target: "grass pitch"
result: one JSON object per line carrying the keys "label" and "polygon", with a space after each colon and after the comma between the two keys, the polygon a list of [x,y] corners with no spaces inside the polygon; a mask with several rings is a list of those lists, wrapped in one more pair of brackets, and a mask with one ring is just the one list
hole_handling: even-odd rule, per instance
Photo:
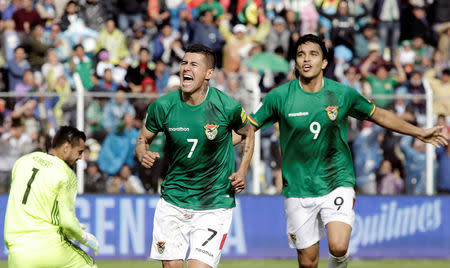
{"label": "grass pitch", "polygon": [[[387,268],[445,268],[450,267],[450,260],[351,260],[347,268],[376,268],[380,267]],[[296,260],[252,260],[247,259],[243,260],[222,260],[218,267],[221,268],[273,268],[288,267],[296,268],[298,265]],[[152,261],[130,260],[99,260],[97,263],[99,268],[120,268],[124,267],[129,268],[157,268],[162,267],[160,262]],[[322,259],[319,264],[319,268],[323,268],[327,267],[327,259]],[[7,261],[0,261],[0,268],[7,268]]]}

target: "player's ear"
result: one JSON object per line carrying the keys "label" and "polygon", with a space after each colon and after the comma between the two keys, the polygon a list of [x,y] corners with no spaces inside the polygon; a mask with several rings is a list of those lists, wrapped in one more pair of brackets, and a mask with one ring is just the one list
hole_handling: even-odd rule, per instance
{"label": "player's ear", "polygon": [[327,67],[328,63],[328,60],[327,59],[323,59],[322,62],[322,70],[323,70]]}
{"label": "player's ear", "polygon": [[213,78],[213,77],[215,73],[215,68],[211,68],[209,69],[208,69],[206,73],[205,80],[209,80],[208,81],[212,78]]}

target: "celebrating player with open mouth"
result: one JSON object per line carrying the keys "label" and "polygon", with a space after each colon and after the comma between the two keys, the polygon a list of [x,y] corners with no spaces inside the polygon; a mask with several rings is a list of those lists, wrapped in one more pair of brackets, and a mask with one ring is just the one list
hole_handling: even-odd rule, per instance
{"label": "celebrating player with open mouth", "polygon": [[377,108],[354,89],[323,77],[323,71],[328,64],[325,43],[316,35],[304,35],[296,43],[296,70],[299,77],[269,92],[263,100],[263,104],[257,112],[248,117],[256,130],[264,125],[279,121],[282,158],[283,188],[282,192],[285,197],[285,206],[287,221],[287,234],[290,246],[297,249],[299,267],[317,267],[319,258],[319,240],[325,236],[322,228],[326,227],[330,254],[328,267],[346,267],[348,262],[348,247],[355,214],[353,208],[355,197],[354,187],[355,179],[350,149],[347,143],[348,116],[363,120],[370,120],[386,128],[416,137],[421,140],[434,145],[447,144],[446,138],[441,132],[442,126],[423,130],[408,123],[387,110]]}
{"label": "celebrating player with open mouth", "polygon": [[[191,45],[187,49],[180,68],[181,88],[159,98],[148,107],[146,120],[137,141],[136,154],[143,167],[150,168],[159,154],[148,151],[149,145],[158,132],[162,131],[166,134],[170,155],[168,173],[161,187],[162,196],[156,208],[153,228],[153,238],[150,258],[161,260],[164,267],[183,267],[184,260],[188,259],[188,267],[217,267],[220,259],[221,251],[231,224],[232,209],[235,205],[235,195],[245,188],[245,179],[253,151],[254,141],[254,134],[245,112],[240,104],[217,89],[208,86],[208,82],[214,76],[215,58],[212,50],[202,45]],[[232,130],[246,139],[241,164],[238,171],[234,173],[234,159],[232,139]],[[185,258],[189,248],[191,253]]]}

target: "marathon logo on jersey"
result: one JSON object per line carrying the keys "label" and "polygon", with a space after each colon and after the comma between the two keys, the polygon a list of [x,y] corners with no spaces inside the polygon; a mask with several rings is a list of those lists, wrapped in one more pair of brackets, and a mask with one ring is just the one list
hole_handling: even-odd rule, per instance
{"label": "marathon logo on jersey", "polygon": [[187,132],[191,130],[188,128],[181,127],[177,127],[175,128],[169,128],[169,131],[174,132]]}
{"label": "marathon logo on jersey", "polygon": [[206,124],[204,127],[206,136],[210,140],[214,140],[216,136],[218,133],[218,129],[219,125],[210,124]]}
{"label": "marathon logo on jersey", "polygon": [[336,120],[336,119],[338,115],[338,106],[328,106],[326,109],[328,117],[333,121]]}
{"label": "marathon logo on jersey", "polygon": [[157,246],[159,254],[163,254],[163,253],[165,249],[165,242],[157,242]]}
{"label": "marathon logo on jersey", "polygon": [[297,240],[296,235],[297,234],[292,233],[289,233],[289,236],[293,243],[296,244],[296,238]]}

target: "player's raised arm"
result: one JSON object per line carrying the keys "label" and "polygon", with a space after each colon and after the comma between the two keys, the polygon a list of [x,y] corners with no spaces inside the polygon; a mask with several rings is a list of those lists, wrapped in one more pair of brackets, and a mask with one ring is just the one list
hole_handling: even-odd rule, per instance
{"label": "player's raised arm", "polygon": [[160,157],[159,153],[149,151],[149,147],[154,138],[157,134],[148,130],[144,125],[140,131],[139,136],[138,136],[135,148],[136,155],[140,163],[146,168],[151,168],[153,165],[156,159]]}
{"label": "player's raised arm", "polygon": [[[236,135],[241,137],[244,144],[242,155],[242,160],[239,169],[234,173],[230,177],[231,185],[237,193],[241,192],[245,187],[245,180],[250,162],[253,154],[254,148],[254,130],[247,119],[247,123],[240,129],[236,131]],[[233,137],[233,144],[235,140]]]}
{"label": "player's raised arm", "polygon": [[423,129],[415,126],[403,120],[390,111],[377,107],[375,112],[370,119],[372,121],[384,127],[397,132],[415,137],[426,143],[429,143],[433,145],[438,148],[442,145],[448,145],[448,138],[442,132],[442,126],[433,127],[428,129]]}

